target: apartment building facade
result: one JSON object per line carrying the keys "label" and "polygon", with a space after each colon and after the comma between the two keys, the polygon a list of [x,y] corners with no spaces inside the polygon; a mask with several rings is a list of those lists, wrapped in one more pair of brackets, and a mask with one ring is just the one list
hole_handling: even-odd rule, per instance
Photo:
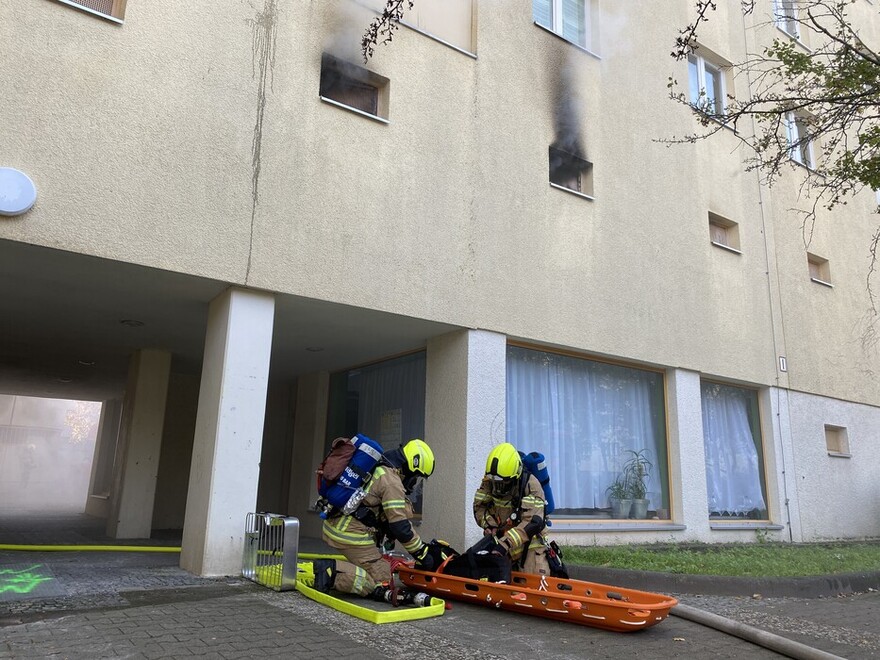
{"label": "apartment building facade", "polygon": [[[780,37],[809,45],[769,0],[743,18],[738,0],[720,1],[690,62],[674,62],[668,53],[693,4],[684,0],[617,3],[600,0],[417,0],[392,39],[363,62],[360,37],[383,3],[372,0],[146,3],[135,0],[0,0],[0,54],[9,78],[0,110],[0,166],[26,174],[38,193],[32,206],[0,218],[1,305],[0,391],[105,401],[87,511],[108,518],[108,531],[121,539],[148,536],[151,529],[183,527],[182,567],[204,575],[237,572],[247,511],[269,510],[299,517],[304,535],[320,535],[313,471],[333,437],[360,431],[391,447],[413,436],[429,441],[438,460],[419,505],[423,532],[463,547],[480,537],[470,507],[490,447],[503,440],[546,454],[556,500],[552,536],[566,544],[777,539],[793,542],[880,536],[880,486],[873,475],[880,444],[880,358],[872,338],[867,253],[877,216],[874,194],[862,193],[805,229],[798,215],[806,167],[817,167],[818,150],[792,153],[792,166],[771,188],[745,166],[748,155],[731,129],[694,144],[667,145],[662,140],[700,130],[691,111],[669,99],[668,79],[718,97],[747,94],[749,82],[727,68]],[[624,511],[612,501],[613,486],[632,457],[646,460],[641,504]],[[850,9],[869,43],[880,44],[878,8],[866,0]]]}

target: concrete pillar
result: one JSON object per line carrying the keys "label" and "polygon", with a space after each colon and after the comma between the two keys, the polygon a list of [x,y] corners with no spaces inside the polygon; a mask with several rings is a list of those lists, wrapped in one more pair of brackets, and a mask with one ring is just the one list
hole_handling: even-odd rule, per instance
{"label": "concrete pillar", "polygon": [[427,350],[425,439],[431,446],[436,458],[435,474],[426,481],[423,516],[423,536],[443,539],[462,551],[482,537],[482,532],[473,519],[472,506],[474,494],[484,474],[486,456],[494,445],[505,440],[506,354],[506,337],[501,334],[478,330],[463,330],[429,340]]}
{"label": "concrete pillar", "polygon": [[256,503],[274,315],[274,298],[271,294],[232,288],[216,298],[210,305],[183,534],[181,567],[195,574],[207,576],[236,574],[240,572],[246,514],[254,509]]}
{"label": "concrete pillar", "polygon": [[669,369],[667,373],[669,448],[671,503],[672,521],[686,525],[695,538],[709,540],[708,504],[699,373],[680,369]]}
{"label": "concrete pillar", "polygon": [[92,516],[103,518],[108,518],[110,511],[109,498],[113,475],[113,467],[119,436],[122,405],[122,399],[111,399],[103,402],[101,412],[91,470],[90,481],[85,509],[85,513]]}
{"label": "concrete pillar", "polygon": [[107,523],[107,535],[116,538],[149,538],[150,534],[163,427],[171,360],[170,351],[145,349],[134,353],[131,358],[122,415],[109,516]]}
{"label": "concrete pillar", "polygon": [[329,372],[320,372],[302,376],[298,379],[295,408],[293,453],[291,458],[288,512],[300,519],[300,531],[302,536],[321,538],[322,521],[316,512],[311,511],[311,507],[318,497],[316,488],[315,469],[320,463],[326,452],[326,424],[328,409]]}

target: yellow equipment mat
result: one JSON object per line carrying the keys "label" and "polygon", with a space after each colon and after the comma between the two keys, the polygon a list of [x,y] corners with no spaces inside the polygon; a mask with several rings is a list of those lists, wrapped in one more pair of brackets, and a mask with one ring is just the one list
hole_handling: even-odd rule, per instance
{"label": "yellow equipment mat", "polygon": [[[440,616],[444,613],[446,604],[443,599],[432,597],[429,606],[423,607],[400,607],[388,610],[380,610],[364,606],[313,589],[314,579],[313,566],[311,561],[298,561],[296,589],[305,596],[319,603],[368,622],[378,624],[417,620]],[[308,559],[333,559],[346,560],[342,555],[327,555],[307,553],[300,553],[297,558]]]}

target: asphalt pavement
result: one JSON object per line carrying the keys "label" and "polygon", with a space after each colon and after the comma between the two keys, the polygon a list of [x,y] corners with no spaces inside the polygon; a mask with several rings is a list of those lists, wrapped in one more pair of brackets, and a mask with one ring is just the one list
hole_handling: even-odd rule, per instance
{"label": "asphalt pavement", "polygon": [[[786,656],[766,647],[675,614],[651,628],[630,633],[617,633],[456,602],[441,616],[418,621],[382,624],[370,624],[312,601],[296,591],[276,592],[239,577],[199,578],[179,568],[177,554],[116,552],[44,552],[0,550],[0,658],[250,658],[266,656],[318,659],[424,658],[483,659],[534,657],[549,660],[576,658],[609,658],[637,654],[647,657],[777,658]],[[755,581],[705,580],[632,572],[615,572],[589,567],[572,567],[573,577],[673,595],[689,609],[713,613],[750,631],[765,631],[774,639],[794,641],[802,657],[880,658],[880,573],[807,580]],[[0,544],[57,544],[110,543],[94,520],[83,516],[60,516],[35,525],[25,516],[0,516]],[[139,545],[178,545],[180,535],[159,533],[152,539],[128,542]],[[326,549],[318,539],[300,539],[300,552],[320,552]]]}

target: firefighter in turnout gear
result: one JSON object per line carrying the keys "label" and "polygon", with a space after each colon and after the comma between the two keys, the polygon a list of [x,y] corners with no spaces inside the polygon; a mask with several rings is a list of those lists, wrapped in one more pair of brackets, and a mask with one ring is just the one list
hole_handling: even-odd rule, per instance
{"label": "firefighter in turnout gear", "polygon": [[548,561],[546,541],[542,533],[546,525],[544,492],[537,478],[524,470],[522,460],[516,448],[511,443],[501,443],[492,449],[487,459],[485,475],[474,496],[473,509],[476,522],[484,531],[484,535],[493,537],[495,541],[493,552],[509,555],[514,568],[531,574],[551,575],[550,565]]}
{"label": "firefighter in turnout gear", "polygon": [[314,562],[315,588],[325,592],[332,588],[340,592],[354,594],[397,604],[411,604],[415,594],[393,589],[390,565],[380,549],[385,538],[398,542],[416,559],[416,567],[425,570],[433,570],[438,565],[436,551],[431,545],[424,543],[411,524],[413,510],[408,496],[420,486],[421,480],[430,476],[434,470],[434,455],[427,443],[419,439],[413,439],[395,449],[385,452],[382,459],[372,471],[372,476],[363,486],[366,494],[358,510],[351,515],[345,515],[338,510],[323,522],[323,539],[328,545],[339,550],[349,561],[319,560]]}

